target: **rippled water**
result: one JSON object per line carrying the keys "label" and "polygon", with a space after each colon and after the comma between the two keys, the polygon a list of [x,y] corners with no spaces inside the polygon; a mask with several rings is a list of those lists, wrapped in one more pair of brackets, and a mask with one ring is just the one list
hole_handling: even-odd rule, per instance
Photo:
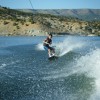
{"label": "rippled water", "polygon": [[44,37],[0,37],[0,100],[99,100],[100,98],[100,45],[100,37],[93,37],[71,36],[67,36],[63,37],[54,37],[53,40],[53,45],[58,53],[59,58],[54,60],[48,60],[48,56],[47,52],[43,50],[42,41],[46,38]]}

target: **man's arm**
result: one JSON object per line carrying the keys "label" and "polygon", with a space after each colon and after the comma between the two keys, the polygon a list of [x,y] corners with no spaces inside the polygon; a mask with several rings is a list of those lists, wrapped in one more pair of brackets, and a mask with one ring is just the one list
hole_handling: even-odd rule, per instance
{"label": "man's arm", "polygon": [[50,45],[50,43],[43,41],[43,43]]}
{"label": "man's arm", "polygon": [[51,44],[47,42],[48,38],[47,38],[42,42],[49,45]]}

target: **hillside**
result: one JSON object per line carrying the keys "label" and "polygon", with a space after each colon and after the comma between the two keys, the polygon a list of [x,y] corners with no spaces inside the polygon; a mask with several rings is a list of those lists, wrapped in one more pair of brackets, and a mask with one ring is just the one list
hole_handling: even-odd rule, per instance
{"label": "hillside", "polygon": [[0,7],[0,35],[5,35],[7,36],[12,35],[10,36],[19,35],[25,35],[29,36],[38,35],[45,35],[49,32],[50,32],[56,35],[70,34],[74,35],[78,34],[79,35],[91,35],[89,34],[96,35],[100,35],[100,21],[94,21],[88,22],[90,21],[84,21],[74,17],[57,16],[57,15],[34,13],[24,12],[17,10],[11,9],[4,7]]}
{"label": "hillside", "polygon": [[69,16],[74,17],[75,17],[80,19],[88,21],[95,20],[100,20],[100,9],[45,9],[47,10],[39,9],[34,10],[30,9],[19,9],[17,10],[25,12],[38,13],[48,14],[60,16],[64,16],[71,17]]}

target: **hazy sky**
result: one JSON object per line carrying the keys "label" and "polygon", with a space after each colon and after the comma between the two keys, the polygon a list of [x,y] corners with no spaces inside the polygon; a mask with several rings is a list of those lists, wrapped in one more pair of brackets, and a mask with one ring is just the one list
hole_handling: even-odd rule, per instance
{"label": "hazy sky", "polygon": [[[31,0],[32,4],[34,9],[72,9],[85,8],[96,9],[100,9],[100,0]],[[13,8],[32,8],[30,3],[29,0],[0,0],[0,5],[3,6]]]}

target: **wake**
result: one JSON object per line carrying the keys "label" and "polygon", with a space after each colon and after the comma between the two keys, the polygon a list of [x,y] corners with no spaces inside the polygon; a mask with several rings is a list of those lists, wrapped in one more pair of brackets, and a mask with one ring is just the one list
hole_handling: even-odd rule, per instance
{"label": "wake", "polygon": [[74,39],[70,37],[66,39],[62,42],[58,44],[56,44],[56,48],[58,48],[60,52],[59,55],[60,56],[62,56],[69,52],[82,47],[84,44],[79,40]]}
{"label": "wake", "polygon": [[77,65],[76,66],[80,68],[79,74],[80,73],[86,73],[87,76],[91,78],[94,78],[94,83],[92,83],[95,87],[95,91],[94,92],[91,96],[89,100],[100,100],[100,48],[96,48],[96,49],[91,51],[90,53],[86,55],[81,57],[77,62]]}
{"label": "wake", "polygon": [[[62,56],[71,51],[72,51],[76,49],[82,48],[84,44],[82,41],[78,40],[76,39],[78,38],[69,37],[67,38],[61,42],[57,41],[57,42],[52,44],[52,47],[55,48],[56,55],[58,56]],[[38,50],[44,50],[43,45],[42,43],[41,43],[37,45],[36,48]]]}

